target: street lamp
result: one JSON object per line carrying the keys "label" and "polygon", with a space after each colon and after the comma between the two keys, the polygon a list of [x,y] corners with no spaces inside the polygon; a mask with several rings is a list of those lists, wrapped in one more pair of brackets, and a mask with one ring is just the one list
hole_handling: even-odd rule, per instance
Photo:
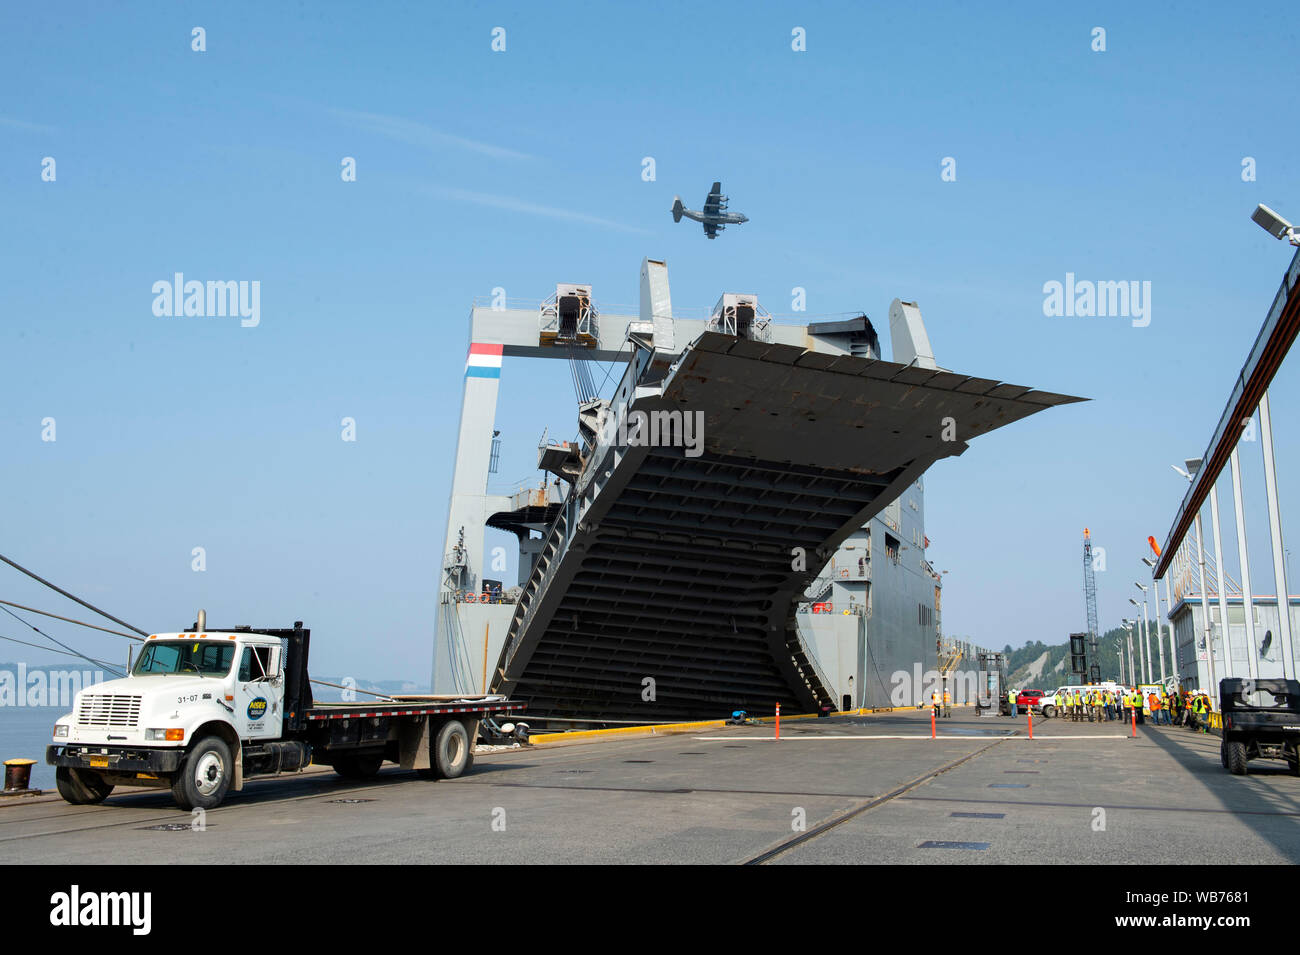
{"label": "street lamp", "polygon": [[1132,632],[1135,621],[1126,618],[1122,618],[1122,624],[1126,630],[1127,640],[1128,675],[1133,685],[1137,686],[1136,673],[1134,665],[1133,651]]}
{"label": "street lamp", "polygon": [[[1148,603],[1147,598],[1148,588],[1135,580],[1134,585],[1142,592],[1143,620],[1144,635],[1143,642],[1147,658],[1147,683],[1153,682],[1154,660],[1151,653],[1150,634],[1150,625],[1148,613]],[[1163,650],[1160,654],[1161,662],[1161,679],[1164,679]]]}
{"label": "street lamp", "polygon": [[1259,204],[1251,216],[1253,221],[1275,238],[1281,240],[1285,239],[1293,246],[1300,247],[1300,235],[1291,223],[1265,205]]}
{"label": "street lamp", "polygon": [[[1139,677],[1145,676],[1148,683],[1149,681],[1149,668],[1146,656],[1146,640],[1143,638],[1139,638],[1139,656],[1140,668],[1135,675]],[[1130,596],[1129,601],[1135,608],[1139,606],[1145,606]],[[1135,686],[1137,681],[1135,678]]]}

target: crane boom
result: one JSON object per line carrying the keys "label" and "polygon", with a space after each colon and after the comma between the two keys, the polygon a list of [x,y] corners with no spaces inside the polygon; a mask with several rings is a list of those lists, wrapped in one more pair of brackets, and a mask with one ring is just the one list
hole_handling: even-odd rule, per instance
{"label": "crane boom", "polygon": [[1087,617],[1088,653],[1090,660],[1090,679],[1094,682],[1099,682],[1098,647],[1098,617],[1096,595],[1096,584],[1094,570],[1094,558],[1089,528],[1085,528],[1083,542],[1083,563]]}

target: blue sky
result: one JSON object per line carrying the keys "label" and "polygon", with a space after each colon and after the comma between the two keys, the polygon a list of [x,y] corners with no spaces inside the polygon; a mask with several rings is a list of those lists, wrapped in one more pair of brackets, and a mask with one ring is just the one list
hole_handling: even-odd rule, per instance
{"label": "blue sky", "polygon": [[[214,623],[311,624],[317,672],[426,680],[471,300],[502,286],[512,298],[541,299],[559,282],[590,282],[598,302],[635,304],[642,256],[667,259],[676,306],[709,307],[722,291],[754,292],[772,313],[791,313],[791,289],[806,288],[808,317],[864,309],[887,339],[887,305],[895,296],[919,301],[940,364],[956,371],[1094,398],[1006,428],[931,470],[927,488],[929,556],[945,577],[945,629],[986,643],[1058,642],[1084,625],[1080,533],[1088,525],[1108,556],[1099,584],[1103,630],[1125,615],[1148,533],[1162,540],[1186,486],[1167,465],[1202,452],[1290,257],[1248,218],[1257,201],[1300,218],[1294,82],[1295,21],[1292,5],[1007,5],[734,5],[172,4],[6,8],[0,15],[0,355],[0,551],[148,630],[183,628],[203,605]],[[497,425],[504,440],[500,486],[533,478],[539,433],[574,431],[574,399],[563,363],[506,361]],[[1042,285],[1070,272],[1082,279],[1151,281],[1151,324],[1139,329],[1123,318],[1045,318]],[[261,321],[154,316],[152,284],[173,276],[261,282]],[[1272,390],[1285,529],[1295,529],[1297,372],[1286,365]],[[675,192],[695,208],[716,178],[751,221],[712,242],[667,214]],[[1271,592],[1258,444],[1243,447],[1256,590]],[[4,569],[0,597],[66,612],[67,603]],[[124,656],[120,640],[51,624],[49,631],[97,655]],[[340,441],[342,417],[357,420],[357,442]],[[357,182],[341,181],[342,157],[356,158]],[[956,182],[940,181],[942,158],[956,159]],[[207,571],[191,571],[193,547],[206,548]],[[43,418],[57,420],[57,441],[41,441]],[[791,51],[793,28],[805,28],[807,51]],[[1242,158],[1255,158],[1257,181],[1242,181]],[[206,30],[206,52],[191,50],[193,27]],[[56,159],[56,181],[41,180],[43,158]],[[1096,26],[1106,29],[1106,52],[1090,49]],[[644,156],[655,158],[656,181],[641,180]],[[490,49],[496,26],[506,28],[505,52]],[[30,637],[9,617],[0,635]]]}

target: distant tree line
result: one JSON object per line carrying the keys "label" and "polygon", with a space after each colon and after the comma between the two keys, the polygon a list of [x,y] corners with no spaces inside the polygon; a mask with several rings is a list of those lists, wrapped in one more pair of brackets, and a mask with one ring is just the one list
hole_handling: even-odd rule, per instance
{"label": "distant tree line", "polygon": [[[1076,681],[1070,665],[1068,637],[1059,644],[1046,644],[1040,640],[1027,641],[1019,650],[1008,644],[1003,649],[1009,681],[1016,688],[1031,687],[1049,689]],[[1096,659],[1089,652],[1088,665],[1098,664],[1102,680],[1118,680],[1120,676],[1120,650],[1126,651],[1126,631],[1122,628],[1115,628],[1099,636]],[[1029,677],[1029,667],[1046,652],[1047,658],[1037,677]],[[950,639],[964,640],[983,645],[988,644],[975,637],[955,637]],[[1135,632],[1134,655],[1138,660],[1138,648],[1136,639],[1140,632],[1140,626]],[[1061,670],[1055,668],[1063,662]]]}

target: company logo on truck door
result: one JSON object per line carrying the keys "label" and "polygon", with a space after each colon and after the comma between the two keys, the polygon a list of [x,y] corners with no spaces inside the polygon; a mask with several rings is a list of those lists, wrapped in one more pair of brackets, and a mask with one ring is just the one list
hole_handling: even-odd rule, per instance
{"label": "company logo on truck door", "polygon": [[261,718],[264,714],[267,708],[267,699],[259,697],[250,702],[247,709],[247,715],[250,720],[256,720]]}

